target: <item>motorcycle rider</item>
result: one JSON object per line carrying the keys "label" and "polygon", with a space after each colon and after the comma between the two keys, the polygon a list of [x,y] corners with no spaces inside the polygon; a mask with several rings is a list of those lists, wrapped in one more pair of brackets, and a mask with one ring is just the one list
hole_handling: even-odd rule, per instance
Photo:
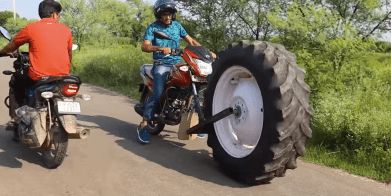
{"label": "motorcycle rider", "polygon": [[[17,104],[18,100],[23,100],[24,95],[26,88],[30,87],[38,80],[45,76],[65,76],[69,75],[71,66],[72,54],[73,37],[68,26],[59,23],[60,14],[62,7],[59,2],[52,0],[43,0],[39,5],[39,15],[42,20],[26,25],[7,46],[0,50],[0,53],[5,53],[12,56],[12,53],[22,45],[28,43],[29,45],[29,54],[30,66],[27,73],[22,71],[13,82],[10,82],[10,92],[15,93],[15,100],[10,98],[10,104]],[[15,126],[15,122],[17,118],[14,110],[10,109],[10,113],[11,121],[7,125],[7,130],[13,130]],[[18,138],[13,139],[18,140]]]}
{"label": "motorcycle rider", "polygon": [[[149,143],[149,134],[146,127],[148,123],[153,117],[156,106],[163,93],[167,77],[169,75],[172,65],[179,63],[182,57],[178,56],[172,56],[164,57],[171,53],[171,48],[179,48],[181,37],[191,46],[202,46],[197,41],[191,38],[181,24],[175,20],[175,15],[177,11],[176,4],[173,0],[157,0],[154,6],[154,13],[156,21],[147,27],[146,31],[143,38],[142,49],[143,52],[162,52],[160,53],[154,53],[153,56],[155,63],[152,70],[153,76],[153,95],[149,98],[144,107],[143,119],[137,130],[139,140],[144,143]],[[153,32],[156,31],[164,31],[172,40],[159,39],[155,38]],[[211,53],[214,58],[217,56],[213,53]]]}

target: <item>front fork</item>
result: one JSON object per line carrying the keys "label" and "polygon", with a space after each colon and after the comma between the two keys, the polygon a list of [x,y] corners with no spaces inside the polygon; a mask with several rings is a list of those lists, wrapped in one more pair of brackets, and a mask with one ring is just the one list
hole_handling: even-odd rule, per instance
{"label": "front fork", "polygon": [[[199,119],[199,125],[203,125],[205,122],[203,111],[201,111],[198,95],[198,92],[196,86],[194,82],[191,82],[193,93],[194,96],[193,97],[195,105],[195,110],[198,115]],[[195,131],[190,134],[206,134],[208,133],[203,130],[205,129],[199,129]],[[190,77],[192,77],[192,73],[190,71]]]}
{"label": "front fork", "polygon": [[195,105],[195,110],[198,114],[199,118],[199,123],[203,123],[205,121],[203,113],[201,110],[199,101],[198,94],[195,84],[192,81],[192,86],[194,98],[193,97]]}

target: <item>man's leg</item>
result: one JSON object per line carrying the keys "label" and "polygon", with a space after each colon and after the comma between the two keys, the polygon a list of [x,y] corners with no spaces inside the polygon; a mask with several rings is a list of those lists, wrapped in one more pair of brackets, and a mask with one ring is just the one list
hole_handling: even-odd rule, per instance
{"label": "man's leg", "polygon": [[15,127],[15,123],[17,119],[17,117],[15,111],[19,106],[20,108],[20,100],[19,102],[23,89],[23,78],[21,74],[16,74],[18,75],[12,75],[9,84],[10,89],[9,90],[9,115],[11,118],[11,119],[7,124],[6,130],[12,131]]}
{"label": "man's leg", "polygon": [[154,117],[154,113],[157,104],[163,94],[167,76],[168,76],[169,72],[171,69],[171,67],[161,66],[156,66],[154,72],[153,71],[154,83],[154,87],[153,94],[147,101],[144,107],[143,121],[140,124],[140,125],[137,130],[140,141],[147,143],[149,142],[149,135],[147,130],[146,127],[148,125],[148,121],[149,121]]}
{"label": "man's leg", "polygon": [[28,77],[27,72],[23,74],[19,73],[19,74],[15,76],[12,76],[11,80],[9,83],[10,90],[9,91],[9,106],[10,106],[9,110],[9,114],[11,118],[11,119],[7,124],[6,130],[10,130],[11,131],[15,129],[15,123],[17,119],[17,116],[15,110],[23,105],[24,100],[25,96],[25,90],[32,85],[33,85],[34,81]]}

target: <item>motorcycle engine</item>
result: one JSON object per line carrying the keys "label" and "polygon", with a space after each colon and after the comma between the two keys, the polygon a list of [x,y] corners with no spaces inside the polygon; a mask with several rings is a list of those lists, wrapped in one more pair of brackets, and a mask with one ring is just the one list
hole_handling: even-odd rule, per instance
{"label": "motorcycle engine", "polygon": [[186,98],[188,97],[189,93],[179,88],[173,87],[166,90],[167,96],[166,102],[163,110],[165,117],[166,115],[166,120],[174,121],[178,121],[180,118],[180,114],[182,107],[186,105]]}

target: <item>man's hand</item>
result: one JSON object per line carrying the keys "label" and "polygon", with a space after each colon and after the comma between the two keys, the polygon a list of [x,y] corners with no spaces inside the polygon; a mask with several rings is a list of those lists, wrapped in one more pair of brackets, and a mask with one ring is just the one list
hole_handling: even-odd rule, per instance
{"label": "man's hand", "polygon": [[216,60],[216,54],[212,52],[210,52],[214,60],[215,58]]}
{"label": "man's hand", "polygon": [[167,55],[170,54],[171,54],[171,48],[165,47],[161,47],[163,48],[158,49],[163,52],[163,54]]}
{"label": "man's hand", "polygon": [[1,53],[5,54],[2,56],[8,56],[12,57],[17,56],[17,52],[15,51],[18,47],[15,45],[14,41],[11,41],[10,43],[6,45],[3,49],[0,50],[0,54]]}
{"label": "man's hand", "polygon": [[0,57],[5,56],[10,56],[12,59],[13,55],[12,53],[0,53]]}

